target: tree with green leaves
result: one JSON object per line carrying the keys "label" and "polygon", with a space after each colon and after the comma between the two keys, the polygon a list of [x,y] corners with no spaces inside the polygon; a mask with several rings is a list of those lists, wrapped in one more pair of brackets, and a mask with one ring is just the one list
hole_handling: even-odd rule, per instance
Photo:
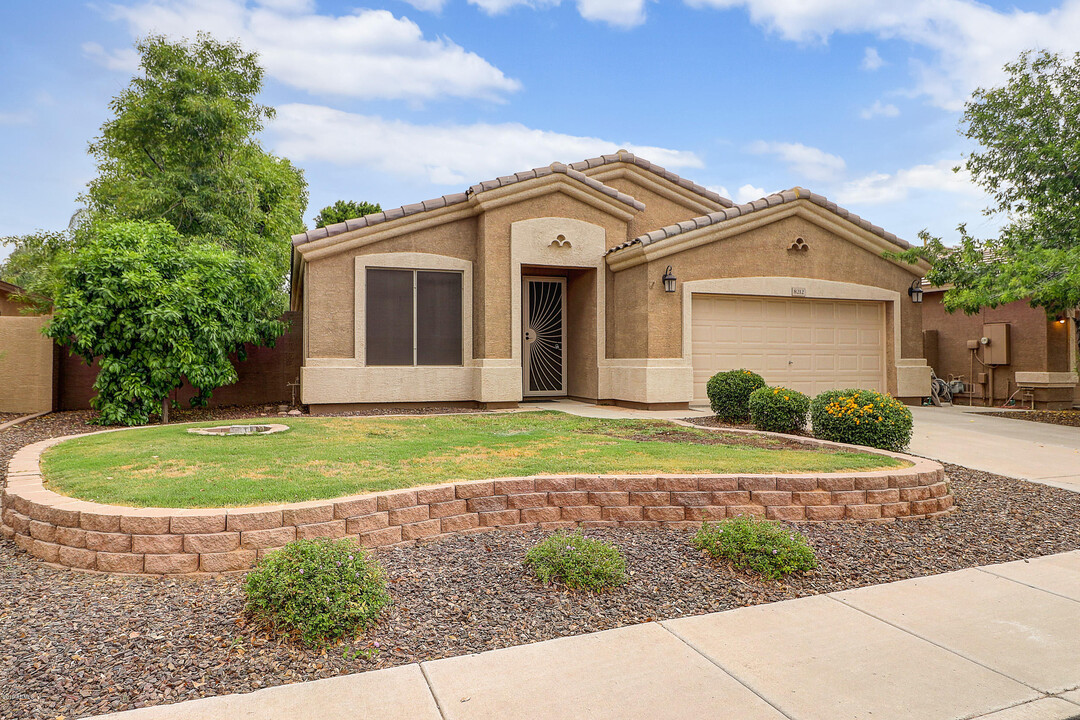
{"label": "tree with green leaves", "polygon": [[89,229],[86,242],[72,255],[60,263],[53,319],[46,333],[91,363],[98,357],[101,367],[93,388],[98,392],[92,403],[101,424],[143,424],[160,408],[167,413],[166,397],[186,379],[198,390],[191,404],[204,406],[213,389],[237,382],[237,373],[228,356],[233,353],[244,359],[244,342],[270,346],[285,328],[278,318],[284,304],[277,278],[266,272],[262,263],[211,241],[184,238],[168,222],[121,221],[96,223]]}
{"label": "tree with green leaves", "polygon": [[898,255],[909,263],[924,258],[934,266],[926,278],[936,286],[953,286],[944,295],[945,308],[973,313],[980,309],[1024,299],[1052,316],[1080,305],[1080,52],[1071,57],[1027,52],[1005,67],[1009,78],[1001,88],[977,89],[966,104],[961,133],[981,146],[967,157],[965,167],[995,201],[985,214],[1005,214],[1009,219],[997,238],[975,239],[962,224],[960,246],[947,248],[940,239],[920,232],[924,245]]}
{"label": "tree with green leaves", "polygon": [[365,201],[354,201],[338,200],[334,204],[324,207],[314,219],[316,229],[368,215],[382,212],[382,208],[378,203],[372,204]]}
{"label": "tree with green leaves", "polygon": [[157,35],[138,41],[141,73],[109,104],[114,114],[88,148],[98,163],[98,176],[89,183],[85,200],[93,215],[128,220],[165,220],[184,237],[210,240],[259,261],[283,283],[291,259],[288,237],[304,229],[302,218],[308,200],[302,171],[262,149],[256,137],[275,110],[256,102],[265,76],[256,53],[246,53],[237,42],[223,43],[202,32],[194,41],[171,42]]}

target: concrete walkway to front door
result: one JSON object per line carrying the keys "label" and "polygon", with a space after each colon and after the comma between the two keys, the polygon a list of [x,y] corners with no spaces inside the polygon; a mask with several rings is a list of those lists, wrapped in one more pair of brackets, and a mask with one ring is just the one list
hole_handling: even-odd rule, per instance
{"label": "concrete walkway to front door", "polygon": [[954,406],[950,407],[911,407],[915,420],[913,437],[909,449],[911,453],[980,470],[1055,486],[1080,492],[1080,428],[989,416],[977,408]]}
{"label": "concrete walkway to front door", "polygon": [[104,716],[118,720],[297,720],[495,720],[512,719],[769,720],[1064,720],[1080,717],[1080,555],[1080,551],[705,615],[664,621],[342,677]]}

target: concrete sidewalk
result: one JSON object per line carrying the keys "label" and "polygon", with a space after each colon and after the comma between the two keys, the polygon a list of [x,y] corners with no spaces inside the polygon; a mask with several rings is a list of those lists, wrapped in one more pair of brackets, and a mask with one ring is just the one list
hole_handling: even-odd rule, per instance
{"label": "concrete sidewalk", "polygon": [[1061,720],[1080,717],[1080,553],[1076,552],[694,617],[676,619],[349,676],[106,716],[126,720],[278,719],[315,718],[322,720],[463,720],[593,718],[631,719],[832,720],[939,720],[969,718],[992,720]]}
{"label": "concrete sidewalk", "polygon": [[911,407],[915,422],[913,435],[909,450],[914,454],[980,470],[1080,491],[1080,428],[988,416],[974,408],[955,406],[942,408],[926,407]]}

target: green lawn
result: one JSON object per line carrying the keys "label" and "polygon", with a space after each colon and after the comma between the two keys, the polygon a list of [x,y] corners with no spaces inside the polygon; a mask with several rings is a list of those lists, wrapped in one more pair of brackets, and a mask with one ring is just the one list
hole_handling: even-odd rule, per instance
{"label": "green lawn", "polygon": [[901,465],[897,460],[870,454],[785,448],[783,444],[760,436],[749,442],[740,436],[679,427],[663,421],[588,419],[555,412],[396,418],[305,418],[273,419],[290,425],[290,431],[266,436],[202,436],[185,432],[189,426],[158,427],[98,435],[65,442],[46,452],[42,460],[47,487],[61,494],[102,503],[165,507],[223,507],[334,498],[359,493],[451,481],[538,474],[599,473],[739,473],[865,470]]}

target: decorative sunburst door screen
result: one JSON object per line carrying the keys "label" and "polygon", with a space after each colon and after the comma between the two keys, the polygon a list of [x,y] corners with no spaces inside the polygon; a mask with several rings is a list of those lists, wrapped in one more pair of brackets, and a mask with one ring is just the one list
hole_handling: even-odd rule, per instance
{"label": "decorative sunburst door screen", "polygon": [[527,396],[548,395],[553,396],[566,395],[565,375],[566,355],[565,278],[551,277],[525,277],[524,281],[523,324],[524,329],[523,350],[523,362],[524,374],[523,393]]}

